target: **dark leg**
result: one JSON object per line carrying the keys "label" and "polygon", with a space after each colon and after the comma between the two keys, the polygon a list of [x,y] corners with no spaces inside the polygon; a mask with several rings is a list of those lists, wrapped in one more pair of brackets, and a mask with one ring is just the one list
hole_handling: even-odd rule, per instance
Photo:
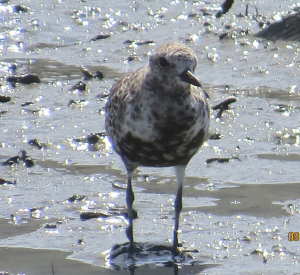
{"label": "dark leg", "polygon": [[177,255],[178,253],[178,237],[179,221],[180,213],[182,209],[182,186],[178,188],[178,189],[175,201],[175,223],[173,235],[173,243],[172,250],[173,254]]}
{"label": "dark leg", "polygon": [[129,254],[133,255],[134,251],[133,229],[133,210],[134,194],[132,188],[132,182],[131,184],[132,176],[132,171],[127,170],[127,175],[128,179],[127,186],[126,199],[128,214],[128,218],[129,224],[127,229],[126,230],[126,234],[129,241],[129,245],[128,252]]}
{"label": "dark leg", "polygon": [[176,171],[176,175],[178,183],[178,188],[174,206],[175,208],[175,221],[173,237],[173,241],[172,252],[174,255],[178,255],[179,254],[178,245],[178,237],[179,221],[180,213],[182,209],[182,191],[184,178],[185,174],[185,170],[186,166],[177,166],[175,167]]}

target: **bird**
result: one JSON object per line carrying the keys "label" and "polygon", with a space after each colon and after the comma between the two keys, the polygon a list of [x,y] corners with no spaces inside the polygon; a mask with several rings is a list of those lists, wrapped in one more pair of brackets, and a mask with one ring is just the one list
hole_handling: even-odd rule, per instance
{"label": "bird", "polygon": [[105,127],[111,144],[116,153],[120,156],[125,166],[127,173],[126,201],[128,214],[128,226],[126,230],[128,241],[128,247],[126,251],[133,256],[135,252],[135,246],[133,232],[133,203],[135,198],[132,186],[132,177],[135,170],[140,166],[151,167],[175,167],[175,172],[178,185],[174,206],[175,210],[175,223],[173,231],[173,243],[170,249],[173,255],[179,255],[180,251],[178,237],[179,219],[182,208],[182,200],[183,186],[187,164],[208,138],[210,119],[210,109],[206,92],[202,88],[199,79],[194,75],[198,60],[193,50],[184,44],[177,42],[169,42],[158,46],[150,56],[148,65],[129,73],[115,81],[110,91],[105,107]]}

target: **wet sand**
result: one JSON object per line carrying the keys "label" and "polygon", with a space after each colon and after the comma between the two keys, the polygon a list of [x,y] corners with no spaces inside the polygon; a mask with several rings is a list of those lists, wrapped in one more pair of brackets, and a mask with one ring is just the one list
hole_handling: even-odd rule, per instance
{"label": "wet sand", "polygon": [[43,274],[47,275],[60,274],[73,274],[77,275],[86,274],[129,274],[126,272],[119,272],[111,270],[105,269],[101,269],[95,266],[77,261],[71,260],[66,259],[70,253],[54,250],[27,249],[25,248],[0,248],[0,272],[9,272],[9,274],[23,274],[38,275]]}

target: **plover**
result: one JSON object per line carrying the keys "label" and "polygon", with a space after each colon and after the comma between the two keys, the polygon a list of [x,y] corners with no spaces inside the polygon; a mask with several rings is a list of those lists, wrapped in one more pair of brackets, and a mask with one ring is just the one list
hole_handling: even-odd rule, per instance
{"label": "plover", "polygon": [[174,166],[178,185],[177,195],[174,203],[175,211],[175,222],[171,252],[176,255],[179,253],[178,244],[178,238],[179,218],[182,207],[182,192],[186,166],[190,160],[197,152],[207,138],[210,122],[209,107],[206,94],[202,89],[199,80],[193,75],[197,64],[197,58],[193,50],[181,43],[171,42],[158,47],[150,57],[148,65],[130,73],[115,82],[108,97],[105,110],[106,114],[105,126],[109,137],[114,149],[120,156],[127,170],[127,182],[126,201],[128,209],[129,226],[126,231],[129,242],[128,253],[134,254],[133,221],[133,210],[134,194],[132,188],[132,176],[135,169],[140,166],[161,167]]}

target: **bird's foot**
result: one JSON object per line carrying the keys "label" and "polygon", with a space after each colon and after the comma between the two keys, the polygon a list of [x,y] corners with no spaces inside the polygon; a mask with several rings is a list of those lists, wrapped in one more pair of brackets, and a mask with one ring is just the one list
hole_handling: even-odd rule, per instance
{"label": "bird's foot", "polygon": [[125,242],[127,243],[119,244],[117,244],[111,248],[109,259],[114,259],[119,256],[123,254],[128,254],[128,258],[132,258],[134,254],[138,253],[143,251],[143,247],[142,245],[138,243],[134,243],[133,248],[132,245],[131,247],[129,242]]}
{"label": "bird's foot", "polygon": [[194,263],[194,256],[190,253],[200,252],[195,250],[185,250],[181,247],[174,249],[172,245],[144,243],[134,243],[133,250],[131,250],[129,242],[127,242],[122,244],[118,244],[111,248],[109,252],[107,252],[106,256],[107,264],[116,270],[133,268],[144,265],[148,264],[150,265],[157,264],[170,267],[174,267],[182,265],[184,263]]}

